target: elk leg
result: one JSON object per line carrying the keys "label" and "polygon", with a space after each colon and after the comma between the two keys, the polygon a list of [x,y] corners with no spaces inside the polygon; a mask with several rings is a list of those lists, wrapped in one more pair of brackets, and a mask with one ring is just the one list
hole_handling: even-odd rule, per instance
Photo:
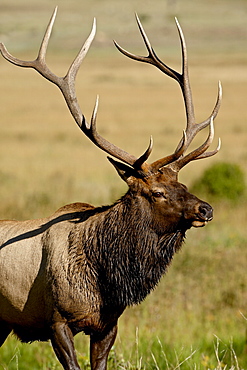
{"label": "elk leg", "polygon": [[7,338],[9,334],[10,334],[12,330],[9,326],[9,325],[2,321],[0,321],[0,347],[1,347]]}
{"label": "elk leg", "polygon": [[74,341],[72,333],[70,329],[66,323],[60,322],[56,322],[52,327],[52,332],[51,341],[55,354],[65,370],[80,370],[80,367],[77,361],[74,345]]}
{"label": "elk leg", "polygon": [[107,361],[110,349],[114,343],[117,333],[117,325],[114,325],[111,329],[111,330],[107,332],[107,334],[103,336],[94,334],[95,335],[91,335],[90,340],[90,354],[91,370],[106,370],[107,368]]}

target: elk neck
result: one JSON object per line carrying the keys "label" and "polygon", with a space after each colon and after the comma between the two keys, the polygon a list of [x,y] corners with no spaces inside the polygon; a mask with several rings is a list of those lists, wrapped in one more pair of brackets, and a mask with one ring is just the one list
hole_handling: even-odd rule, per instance
{"label": "elk neck", "polygon": [[74,230],[78,235],[70,235],[69,247],[70,251],[70,271],[80,271],[79,275],[85,290],[85,281],[94,281],[93,286],[87,286],[88,292],[92,289],[94,293],[98,291],[100,297],[104,299],[103,305],[110,306],[124,307],[139,303],[155,288],[171,261],[173,256],[181,247],[185,234],[182,230],[164,231],[163,235],[157,235],[152,226],[152,216],[147,203],[140,197],[135,197],[129,192],[112,206],[107,207],[95,208],[91,215],[85,223],[80,223],[80,230]]}

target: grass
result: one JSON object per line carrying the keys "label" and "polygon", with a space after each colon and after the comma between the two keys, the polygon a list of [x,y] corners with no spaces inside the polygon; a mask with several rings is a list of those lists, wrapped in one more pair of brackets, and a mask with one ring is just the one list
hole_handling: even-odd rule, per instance
{"label": "grass", "polygon": [[[180,180],[190,187],[208,165],[218,161],[228,160],[239,164],[247,174],[246,140],[247,136],[246,93],[247,80],[246,59],[246,22],[247,2],[242,0],[197,1],[178,1],[169,4],[165,1],[132,1],[118,2],[111,0],[84,2],[59,0],[54,4],[50,1],[26,1],[17,5],[14,0],[1,1],[0,35],[10,51],[23,58],[33,59],[41,36],[54,5],[60,6],[47,61],[56,74],[64,74],[82,40],[88,35],[92,17],[96,15],[98,19],[98,34],[90,52],[84,62],[77,80],[77,91],[84,113],[90,118],[96,94],[100,95],[98,128],[102,135],[137,156],[144,151],[152,133],[154,140],[152,161],[173,151],[184,127],[184,108],[179,90],[175,83],[151,67],[128,61],[114,50],[110,39],[116,38],[119,43],[128,49],[143,53],[142,44],[134,21],[133,12],[138,12],[150,37],[163,59],[174,68],[180,68],[179,44],[173,18],[176,13],[184,29],[189,51],[190,73],[198,121],[205,119],[211,111],[217,94],[217,80],[221,80],[223,87],[223,104],[216,122],[216,137],[220,136],[223,143],[220,153],[211,159],[190,164],[181,173]],[[203,229],[189,231],[186,242],[181,252],[176,256],[168,274],[164,277],[156,290],[139,306],[128,309],[120,319],[118,338],[110,356],[109,369],[168,369],[247,369],[246,351],[247,329],[246,316],[247,292],[246,288],[247,232],[246,197],[240,203],[214,202],[215,220]],[[106,204],[121,196],[126,188],[102,153],[86,139],[73,122],[58,91],[33,71],[18,69],[0,59],[1,168],[0,173],[0,191],[1,197],[0,218],[26,219],[46,216],[64,204],[76,201],[84,201],[96,204]],[[0,370],[33,369],[61,369],[48,342],[23,345],[11,336],[0,350]],[[78,334],[75,342],[82,369],[88,369],[88,338]]]}

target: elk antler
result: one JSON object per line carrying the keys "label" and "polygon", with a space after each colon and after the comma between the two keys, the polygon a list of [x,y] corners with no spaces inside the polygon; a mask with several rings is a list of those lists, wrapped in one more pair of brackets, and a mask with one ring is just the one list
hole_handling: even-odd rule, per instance
{"label": "elk antler", "polygon": [[56,7],[48,25],[37,57],[34,61],[24,61],[16,58],[9,53],[3,43],[0,43],[0,51],[4,58],[10,62],[20,67],[33,68],[41,74],[45,78],[59,87],[63,95],[69,109],[75,121],[79,127],[93,143],[106,152],[116,158],[145,173],[147,169],[145,162],[149,156],[152,150],[152,139],[151,139],[148,147],[144,154],[138,158],[122,150],[99,135],[96,129],[96,121],[99,99],[97,97],[90,124],[86,119],[82,113],[76,97],[75,84],[76,76],[82,62],[88,51],[96,33],[96,21],[94,20],[91,32],[89,36],[69,68],[67,74],[63,77],[56,76],[48,67],[45,60],[48,43],[50,38],[57,11],[57,7]]}
{"label": "elk antler", "polygon": [[[149,165],[146,161],[151,153],[152,149],[152,137],[146,151],[138,158],[122,150],[99,135],[96,129],[96,121],[99,99],[97,97],[90,123],[82,113],[76,97],[75,84],[76,76],[82,62],[88,51],[96,33],[96,22],[94,19],[92,30],[89,36],[69,68],[67,74],[63,77],[56,76],[48,67],[45,60],[46,53],[57,11],[56,7],[48,25],[37,57],[34,61],[24,61],[16,58],[8,52],[4,44],[0,43],[0,51],[4,58],[10,62],[20,67],[33,68],[37,71],[45,78],[59,87],[64,97],[68,107],[75,121],[79,127],[92,142],[107,153],[131,166],[143,174],[157,171],[161,167],[168,165],[177,172],[186,164],[192,160],[208,157],[217,153],[220,147],[220,140],[218,146],[214,151],[206,152],[212,142],[214,135],[213,120],[216,116],[220,106],[222,93],[220,84],[219,83],[218,97],[214,108],[209,118],[199,124],[195,123],[194,111],[188,73],[187,53],[186,46],[182,30],[177,20],[176,21],[182,48],[182,75],[169,67],[158,58],[151,45],[138,17],[136,17],[139,28],[145,44],[149,53],[147,57],[137,56],[128,52],[122,48],[115,42],[115,44],[122,53],[131,58],[140,61],[152,64],[169,76],[175,79],[180,85],[184,99],[187,121],[186,129],[183,133],[183,137],[174,153],[158,160]],[[193,139],[198,132],[209,125],[209,134],[207,140],[199,148],[184,156],[184,154]]]}
{"label": "elk antler", "polygon": [[[195,123],[195,117],[191,89],[189,80],[188,67],[187,50],[184,36],[181,28],[176,18],[176,24],[178,29],[182,51],[182,72],[181,74],[171,68],[161,61],[155,52],[149,40],[137,15],[136,16],[137,23],[148,52],[148,56],[139,56],[131,53],[122,48],[115,41],[115,44],[119,51],[128,57],[132,59],[154,65],[164,73],[178,82],[180,86],[184,100],[187,122],[186,130],[184,131],[183,138],[180,142],[177,149],[173,154],[160,159],[154,162],[150,166],[150,171],[154,172],[164,166],[169,164],[170,168],[177,172],[185,165],[192,160],[204,158],[214,155],[220,150],[220,139],[218,146],[214,151],[206,152],[213,140],[214,132],[213,119],[216,117],[219,110],[222,97],[222,90],[220,82],[219,84],[217,101],[214,108],[210,116],[204,121],[200,123]],[[196,134],[209,125],[209,135],[205,142],[198,148],[186,155],[184,155],[186,151]]]}

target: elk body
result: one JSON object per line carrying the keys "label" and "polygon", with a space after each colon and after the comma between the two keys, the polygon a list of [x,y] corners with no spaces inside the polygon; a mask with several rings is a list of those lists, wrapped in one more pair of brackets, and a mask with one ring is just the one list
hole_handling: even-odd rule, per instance
{"label": "elk body", "polygon": [[[87,122],[81,111],[75,95],[75,78],[80,65],[89,48],[95,33],[95,22],[91,33],[64,78],[58,77],[49,70],[45,62],[46,50],[56,14],[56,9],[47,28],[37,59],[31,62],[22,61],[12,56],[2,43],[0,47],[2,55],[9,61],[18,66],[35,68],[39,73],[59,87],[77,124],[92,142],[111,155],[109,159],[123,180],[128,184],[129,190],[120,200],[109,206],[97,207],[84,203],[76,203],[62,207],[50,217],[38,220],[20,221],[0,221],[0,346],[12,331],[24,342],[51,340],[55,352],[64,369],[71,370],[80,370],[76,357],[73,340],[74,335],[81,331],[90,336],[90,353],[91,369],[98,370],[106,369],[108,354],[117,334],[117,321],[126,307],[141,302],[157,284],[169,265],[175,252],[180,249],[187,229],[203,226],[213,218],[213,211],[211,206],[188,192],[187,188],[178,182],[178,171],[192,160],[208,157],[218,152],[219,146],[214,151],[206,152],[214,136],[213,120],[219,111],[221,96],[220,84],[216,104],[209,118],[198,124],[195,120],[188,74],[186,46],[181,28],[177,22],[182,49],[183,59],[182,74],[176,72],[163,63],[156,55],[137,16],[137,22],[148,51],[148,57],[136,56],[126,51],[116,44],[117,48],[124,54],[133,59],[152,64],[179,83],[184,98],[187,120],[186,129],[174,153],[148,165],[147,161],[152,149],[152,140],[144,154],[137,158],[112,144],[98,134],[96,129],[97,99],[91,122]],[[205,142],[198,149],[185,153],[197,132],[209,126],[209,133]]]}

